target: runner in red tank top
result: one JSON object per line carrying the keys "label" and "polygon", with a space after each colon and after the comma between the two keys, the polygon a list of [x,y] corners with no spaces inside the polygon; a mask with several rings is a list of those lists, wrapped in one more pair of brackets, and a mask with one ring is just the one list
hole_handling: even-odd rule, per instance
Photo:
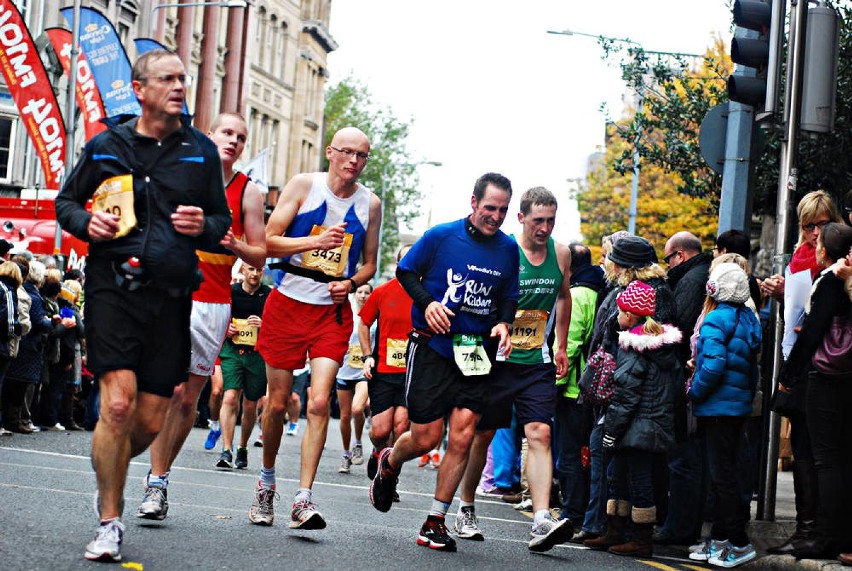
{"label": "runner in red tank top", "polygon": [[[232,226],[214,251],[197,251],[204,280],[202,287],[194,294],[191,321],[192,356],[188,380],[175,389],[162,430],[150,447],[151,469],[146,479],[145,494],[136,516],[145,519],[161,520],[166,517],[168,506],[166,489],[170,469],[193,425],[198,398],[208,378],[211,374],[230,321],[231,283],[231,269],[237,257],[253,266],[262,268],[265,264],[266,252],[263,200],[259,189],[242,174],[234,172],[234,165],[241,155],[247,141],[247,127],[244,117],[234,113],[223,113],[214,119],[207,134],[217,146],[223,169],[223,178],[229,182],[226,193],[232,216]],[[218,439],[218,429],[214,433]]]}

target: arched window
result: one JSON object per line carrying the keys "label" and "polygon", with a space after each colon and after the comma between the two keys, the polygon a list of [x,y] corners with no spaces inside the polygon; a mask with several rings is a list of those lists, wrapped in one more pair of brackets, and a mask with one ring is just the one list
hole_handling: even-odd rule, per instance
{"label": "arched window", "polygon": [[258,59],[257,63],[259,67],[263,68],[265,63],[264,56],[265,52],[264,48],[266,43],[267,23],[267,12],[265,7],[262,6],[258,8],[257,33],[255,44],[255,53]]}
{"label": "arched window", "polygon": [[279,68],[277,71],[278,77],[284,80],[286,77],[286,59],[289,41],[289,29],[287,21],[282,21],[280,27],[280,31],[278,47],[278,55],[277,59]]}
{"label": "arched window", "polygon": [[269,20],[267,40],[264,48],[267,53],[266,61],[267,65],[264,69],[271,73],[275,70],[277,50],[276,47],[278,39],[278,20],[276,15],[272,14]]}

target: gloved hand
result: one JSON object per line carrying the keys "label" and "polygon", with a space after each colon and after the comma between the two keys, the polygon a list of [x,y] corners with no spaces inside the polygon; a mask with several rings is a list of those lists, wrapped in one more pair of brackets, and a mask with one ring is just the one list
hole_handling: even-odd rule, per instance
{"label": "gloved hand", "polygon": [[604,449],[611,450],[615,448],[616,440],[614,436],[608,433],[605,433],[602,440],[602,446]]}

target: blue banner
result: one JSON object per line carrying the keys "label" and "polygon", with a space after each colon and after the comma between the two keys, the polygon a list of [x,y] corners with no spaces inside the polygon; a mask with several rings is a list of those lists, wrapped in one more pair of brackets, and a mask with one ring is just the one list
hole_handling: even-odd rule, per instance
{"label": "blue banner", "polygon": [[[80,47],[90,65],[94,79],[102,98],[106,117],[124,114],[141,115],[141,108],[132,89],[131,78],[131,63],[112,24],[103,14],[91,8],[84,7],[80,8]],[[73,30],[73,7],[60,9],[62,14]]]}
{"label": "blue banner", "polygon": [[[149,38],[137,38],[133,40],[135,45],[138,57],[152,50],[159,49],[168,50],[166,47],[156,40]],[[185,100],[183,112],[188,115],[189,113],[187,105]]]}

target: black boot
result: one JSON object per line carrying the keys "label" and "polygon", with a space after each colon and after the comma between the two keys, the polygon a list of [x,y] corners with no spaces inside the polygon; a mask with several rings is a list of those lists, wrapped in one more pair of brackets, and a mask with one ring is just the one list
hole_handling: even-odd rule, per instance
{"label": "black boot", "polygon": [[808,547],[804,544],[814,539],[816,520],[818,509],[818,483],[815,468],[813,462],[796,460],[793,465],[793,474],[797,524],[794,534],[785,542],[778,546],[767,549],[767,553],[781,555],[792,554],[797,550],[803,550]]}

